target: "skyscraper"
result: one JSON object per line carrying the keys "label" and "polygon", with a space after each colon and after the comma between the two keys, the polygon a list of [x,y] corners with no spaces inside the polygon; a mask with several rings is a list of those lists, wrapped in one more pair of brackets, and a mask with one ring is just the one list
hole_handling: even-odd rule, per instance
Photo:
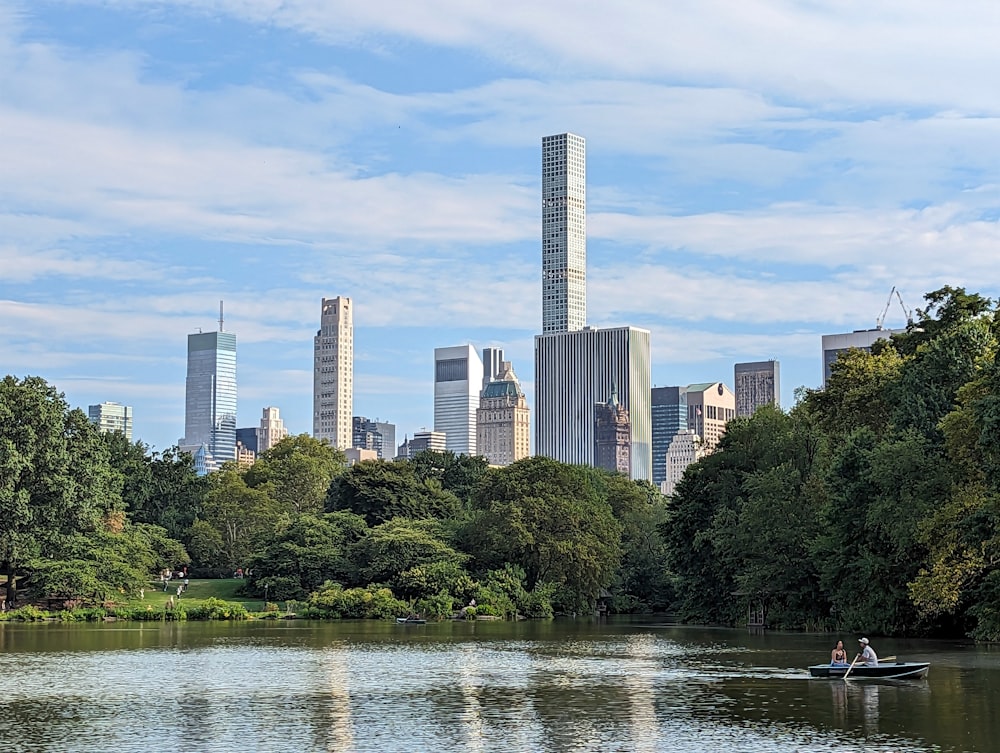
{"label": "skyscraper", "polygon": [[652,480],[655,485],[660,486],[666,478],[666,454],[675,435],[687,428],[687,402],[686,387],[670,386],[652,388],[651,393],[652,452]]}
{"label": "skyscraper", "polygon": [[685,429],[675,434],[670,443],[666,452],[665,479],[659,486],[662,493],[669,496],[673,494],[677,484],[681,480],[686,468],[707,454],[702,445],[701,439],[693,430]]}
{"label": "skyscraper", "polygon": [[434,352],[434,432],[444,432],[446,439],[446,449],[457,454],[477,455],[476,413],[483,380],[483,364],[474,346],[468,345],[436,348]]}
{"label": "skyscraper", "polygon": [[720,382],[692,384],[687,387],[687,405],[688,409],[687,422],[688,428],[701,438],[701,447],[707,453],[713,452],[725,431],[726,424],[735,417],[735,395],[727,386]]}
{"label": "skyscraper", "polygon": [[482,389],[485,390],[490,381],[494,379],[503,367],[504,361],[504,352],[503,348],[487,347],[482,349],[483,373],[483,378]]}
{"label": "skyscraper", "polygon": [[606,400],[616,387],[621,406],[629,413],[631,436],[631,478],[650,480],[652,475],[650,394],[651,390],[650,338],[649,331],[630,327],[620,327],[536,335],[535,342],[536,405],[535,410],[535,453],[568,463],[594,465],[595,432],[595,405]]}
{"label": "skyscraper", "polygon": [[583,138],[570,132],[542,138],[542,334],[580,330],[586,325],[586,146]]}
{"label": "skyscraper", "polygon": [[314,367],[313,436],[318,439],[326,439],[336,448],[345,449],[351,447],[353,406],[353,315],[351,298],[339,296],[331,299],[323,298],[321,306],[321,325],[314,339]]}
{"label": "skyscraper", "polygon": [[604,403],[595,404],[595,439],[594,462],[596,467],[631,476],[631,463],[630,454],[631,448],[630,421],[628,411],[618,403],[617,392],[613,390],[610,398]]}
{"label": "skyscraper", "polygon": [[265,407],[262,411],[262,417],[257,432],[257,442],[254,451],[259,454],[267,451],[283,439],[287,438],[289,433],[280,416],[280,410],[276,407]]}
{"label": "skyscraper", "polygon": [[360,416],[354,416],[352,423],[352,446],[359,449],[374,450],[378,458],[390,460],[394,457],[396,451],[395,436],[395,424],[373,420]]}
{"label": "skyscraper", "polygon": [[132,440],[132,407],[113,402],[105,402],[100,404],[88,406],[88,416],[90,421],[95,424],[102,433],[117,431],[125,435],[128,440]]}
{"label": "skyscraper", "polygon": [[780,365],[778,361],[770,360],[760,362],[738,363],[734,365],[734,379],[736,410],[737,416],[752,416],[757,409],[765,405],[779,406],[780,396]]}
{"label": "skyscraper", "polygon": [[530,416],[525,396],[509,361],[504,361],[493,380],[484,389],[480,398],[477,414],[477,453],[485,457],[490,464],[503,466],[529,456]]}
{"label": "skyscraper", "polygon": [[185,435],[179,442],[180,449],[192,453],[198,459],[204,457],[204,472],[216,471],[224,462],[236,460],[237,381],[236,376],[236,334],[220,331],[188,335],[188,349],[186,390]]}

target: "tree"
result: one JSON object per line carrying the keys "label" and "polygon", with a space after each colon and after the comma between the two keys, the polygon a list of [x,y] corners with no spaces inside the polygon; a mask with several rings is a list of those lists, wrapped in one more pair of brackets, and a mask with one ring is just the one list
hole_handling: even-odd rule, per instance
{"label": "tree", "polygon": [[356,568],[350,557],[351,547],[367,535],[368,529],[363,519],[350,513],[339,512],[316,516],[309,514],[301,515],[280,531],[267,546],[248,561],[248,569],[253,570],[246,585],[260,594],[266,585],[268,595],[275,599],[302,598],[320,587],[326,581],[345,583],[354,581]]}
{"label": "tree", "polygon": [[[214,553],[214,559],[225,570],[244,567],[252,554],[262,548],[278,527],[282,513],[279,505],[262,490],[248,487],[238,469],[231,464],[210,476],[210,488],[205,498],[203,508],[203,521],[209,525],[218,533],[221,549]],[[193,525],[191,533],[191,551],[200,554],[208,548],[209,538],[201,525]],[[196,533],[200,539],[196,547],[194,538]]]}
{"label": "tree", "polygon": [[565,464],[543,457],[531,457],[502,468],[491,469],[478,488],[473,499],[474,514],[464,533],[480,567],[493,568],[511,563],[524,568],[527,590],[533,590],[539,583],[550,582],[563,585],[579,607],[590,605],[611,582],[621,557],[621,526],[615,519],[610,505],[592,486],[588,469]]}
{"label": "tree", "polygon": [[110,468],[107,451],[95,428],[80,410],[70,410],[62,394],[39,377],[26,377],[22,381],[7,375],[0,384],[0,567],[7,577],[7,601],[12,603],[16,596],[17,577],[26,574],[30,560],[54,555],[62,536],[76,532],[96,530],[104,513],[121,506],[121,478]]}
{"label": "tree", "polygon": [[413,568],[442,562],[462,564],[467,560],[467,556],[455,550],[447,541],[448,531],[440,521],[397,518],[380,524],[372,528],[369,534],[355,545],[355,555],[360,574],[360,580],[366,584],[388,584],[400,574]]}
{"label": "tree", "polygon": [[263,453],[245,475],[248,486],[266,491],[270,497],[282,505],[291,516],[305,513],[318,514],[323,513],[324,503],[334,479],[342,473],[346,466],[346,459],[343,452],[323,440],[316,439],[306,434],[285,438]]}
{"label": "tree", "polygon": [[456,517],[462,507],[455,495],[442,489],[439,481],[429,478],[422,481],[417,475],[414,466],[407,462],[387,462],[383,460],[359,462],[346,470],[338,479],[333,488],[329,504],[333,510],[351,512],[363,516],[370,527],[395,518],[423,519],[428,518],[444,519]]}
{"label": "tree", "polygon": [[437,481],[442,489],[453,494],[462,502],[466,503],[486,473],[489,467],[487,460],[481,456],[457,455],[450,451],[437,451],[425,450],[414,455],[408,461],[413,468],[417,478],[425,482],[429,480]]}

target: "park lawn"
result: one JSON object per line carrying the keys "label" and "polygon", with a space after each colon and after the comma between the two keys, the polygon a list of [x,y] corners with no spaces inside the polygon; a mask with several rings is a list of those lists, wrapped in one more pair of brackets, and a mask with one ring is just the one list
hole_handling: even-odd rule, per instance
{"label": "park lawn", "polygon": [[[181,603],[199,602],[211,598],[215,598],[241,604],[249,611],[255,612],[264,611],[264,601],[259,598],[249,599],[245,596],[236,594],[236,590],[244,583],[242,579],[227,578],[223,579],[190,579],[188,587],[180,598]],[[163,591],[163,584],[157,581],[151,581],[142,599],[137,596],[128,601],[127,605],[133,607],[145,604],[151,606],[156,610],[162,609],[171,595],[177,602],[176,589],[181,581],[171,580],[167,585],[167,590]]]}

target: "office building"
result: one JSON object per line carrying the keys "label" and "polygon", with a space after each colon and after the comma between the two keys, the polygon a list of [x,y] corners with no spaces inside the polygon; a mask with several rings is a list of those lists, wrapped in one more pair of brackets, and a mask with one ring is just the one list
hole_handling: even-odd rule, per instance
{"label": "office building", "polygon": [[477,413],[477,450],[491,465],[504,466],[529,456],[530,417],[527,401],[510,362],[503,362],[494,379],[483,390]]}
{"label": "office building", "polygon": [[237,413],[236,334],[221,330],[222,318],[220,314],[220,331],[188,335],[188,348],[185,413],[185,435],[178,443],[181,450],[192,453],[207,473],[217,470],[223,463],[236,460],[236,417]]}
{"label": "office building", "polygon": [[736,415],[751,417],[757,409],[766,405],[780,407],[780,365],[778,361],[770,360],[758,362],[738,363],[734,365],[734,389],[736,404]]}
{"label": "office building", "polygon": [[256,452],[242,445],[240,441],[237,439],[236,450],[236,460],[237,466],[244,470],[249,468],[256,462]]}
{"label": "office building", "polygon": [[339,296],[331,299],[323,298],[321,305],[321,325],[314,339],[314,357],[313,436],[318,439],[325,439],[337,448],[346,449],[351,446],[353,403],[353,314],[351,298]]}
{"label": "office building", "polygon": [[691,465],[707,453],[702,446],[701,439],[693,430],[685,429],[675,434],[668,447],[665,460],[665,480],[659,485],[661,492],[665,495],[672,495],[685,470]]}
{"label": "office building", "polygon": [[585,328],[579,331],[537,335],[535,339],[535,453],[571,464],[595,465],[595,407],[616,389],[621,406],[628,412],[630,423],[631,457],[631,479],[650,480],[652,476],[650,332],[632,327],[604,329]]}
{"label": "office building", "polygon": [[289,433],[284,424],[277,407],[265,407],[262,412],[262,416],[257,433],[257,447],[253,450],[259,454],[268,451],[282,440],[288,437]]}
{"label": "office building", "polygon": [[724,433],[726,424],[735,417],[735,395],[727,386],[720,382],[691,384],[686,388],[688,409],[687,420],[688,429],[701,438],[701,447],[707,454],[714,450]]}
{"label": "office building", "polygon": [[616,390],[612,389],[611,397],[604,403],[595,404],[595,437],[594,466],[626,475],[631,475],[631,460],[630,456],[631,446],[630,423],[628,411],[619,403]]}
{"label": "office building", "polygon": [[352,424],[352,447],[375,451],[378,458],[389,460],[393,458],[396,450],[395,435],[395,424],[373,420],[360,416],[354,416]]}
{"label": "office building", "polygon": [[424,429],[415,433],[412,439],[406,439],[398,448],[396,459],[409,459],[419,452],[428,451],[443,452],[447,450],[445,433]]}
{"label": "office building", "polygon": [[256,455],[258,452],[258,427],[245,427],[236,429],[236,435],[237,445],[246,449],[252,452]]}
{"label": "office building", "polygon": [[113,402],[105,402],[100,404],[88,406],[88,416],[90,421],[97,426],[98,430],[103,433],[117,432],[122,433],[130,442],[132,438],[133,426],[132,407]]}
{"label": "office building", "polygon": [[365,461],[376,461],[380,458],[375,450],[356,447],[352,447],[344,451],[348,465],[352,466]]}
{"label": "office building", "polygon": [[586,147],[584,138],[570,133],[543,137],[542,144],[542,334],[581,330],[586,325]]}
{"label": "office building", "polygon": [[476,413],[483,380],[483,364],[475,347],[470,344],[452,347],[436,348],[434,352],[434,431],[444,433],[446,440],[446,449],[457,454],[477,455]]}
{"label": "office building", "polygon": [[652,388],[651,393],[652,455],[652,481],[659,488],[666,478],[666,454],[672,440],[677,433],[687,428],[687,406],[686,387],[674,386]]}
{"label": "office building", "polygon": [[504,351],[502,348],[488,347],[482,349],[483,375],[482,389],[485,390],[490,381],[497,377],[503,367],[504,361]]}
{"label": "office building", "polygon": [[842,353],[854,348],[870,352],[873,344],[878,340],[889,339],[891,335],[905,332],[905,329],[877,329],[857,330],[849,333],[822,335],[823,366],[823,385],[825,386],[832,372],[832,365]]}

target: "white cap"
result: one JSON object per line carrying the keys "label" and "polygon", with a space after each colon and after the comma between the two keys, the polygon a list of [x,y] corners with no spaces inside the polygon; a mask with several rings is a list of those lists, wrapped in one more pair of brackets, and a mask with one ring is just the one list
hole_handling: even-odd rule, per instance
{"label": "white cap", "polygon": [[869,639],[865,638],[867,637],[863,637],[859,639],[859,643],[866,645],[870,644],[869,643]]}

